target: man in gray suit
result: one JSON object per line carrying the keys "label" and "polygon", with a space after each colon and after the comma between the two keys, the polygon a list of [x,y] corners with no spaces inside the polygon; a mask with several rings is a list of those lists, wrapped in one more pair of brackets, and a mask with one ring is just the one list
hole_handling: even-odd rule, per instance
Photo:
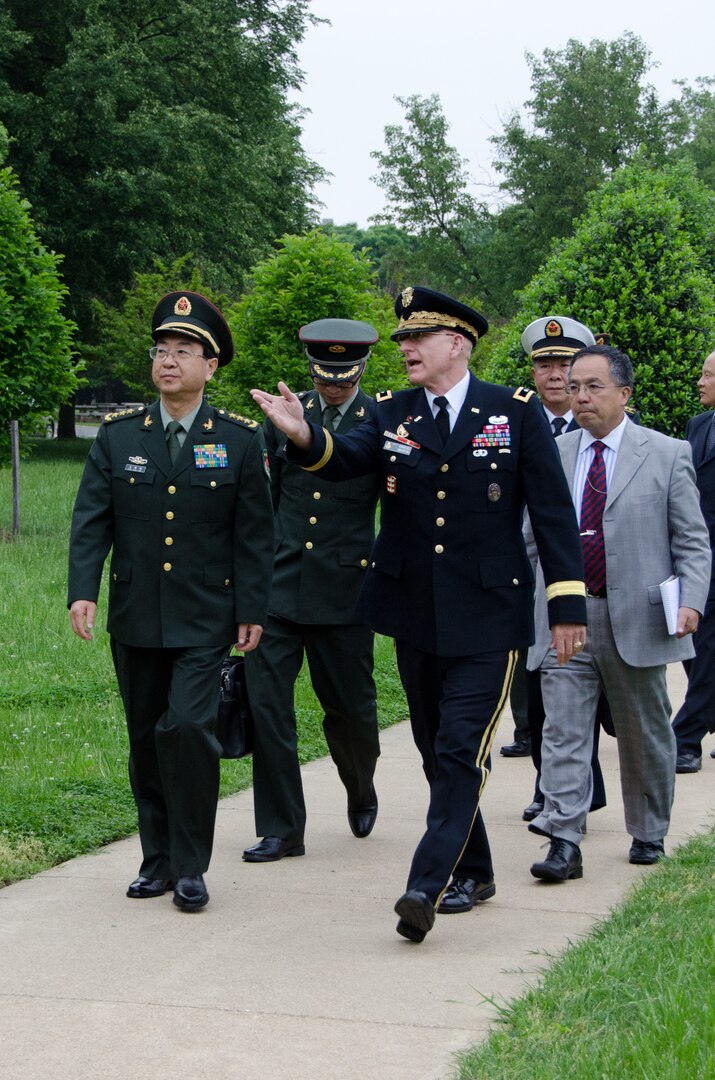
{"label": "man in gray suit", "polygon": [[[529,654],[529,668],[540,666],[546,718],[543,734],[541,781],[546,805],[528,828],[552,840],[546,859],[531,866],[532,875],[548,882],[582,877],[580,844],[592,795],[591,736],[599,694],[604,691],[610,703],[618,745],[626,827],[632,838],[629,861],[648,865],[662,858],[674,791],[675,749],[666,684],[666,664],[693,656],[692,637],[705,606],[710,578],[710,549],[688,444],[628,422],[625,410],[632,388],[632,365],[627,355],[609,346],[593,346],[574,355],[568,385],[575,418],[581,429],[556,440],[581,527],[587,592],[588,638],[570,665],[556,664],[545,617],[546,591],[537,582],[536,641]],[[676,634],[668,633],[659,585],[673,574],[681,580]]]}

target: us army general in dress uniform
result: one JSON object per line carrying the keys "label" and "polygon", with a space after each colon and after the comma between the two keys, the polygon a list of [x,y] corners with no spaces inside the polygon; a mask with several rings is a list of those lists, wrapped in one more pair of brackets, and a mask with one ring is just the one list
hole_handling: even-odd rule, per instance
{"label": "us army general in dress uniform", "polygon": [[409,287],[397,298],[398,340],[413,389],[377,395],[376,415],[346,435],[335,434],[305,420],[301,401],[282,383],[279,398],[257,390],[252,393],[266,413],[290,437],[288,455],[309,470],[332,480],[377,472],[381,499],[380,529],[361,597],[360,611],[371,629],[395,638],[399,671],[406,692],[413,732],[431,790],[426,831],[414,854],[405,892],[396,903],[398,934],[422,942],[439,912],[463,912],[495,893],[490,849],[480,810],[480,798],[489,773],[491,744],[508,694],[517,652],[533,641],[533,575],[520,527],[525,502],[533,519],[538,549],[548,568],[549,613],[557,656],[565,663],[585,642],[585,593],[578,526],[553,440],[541,408],[531,392],[495,386],[477,380],[467,369],[472,347],[489,326],[479,312],[447,296],[422,287]]}
{"label": "us army general in dress uniform", "polygon": [[[371,832],[377,815],[377,799],[373,779],[379,748],[373,663],[373,633],[358,621],[355,610],[373,542],[378,483],[374,473],[336,483],[287,462],[280,451],[286,437],[266,418],[264,434],[269,455],[276,528],[276,548],[269,616],[259,650],[247,657],[246,675],[254,722],[253,776],[256,831],[264,839],[244,852],[246,862],[267,862],[304,854],[305,807],[298,755],[294,688],[305,654],[314,690],[324,712],[323,725],[328,746],[347,793],[348,820],[354,836],[365,837]],[[299,395],[304,416],[343,434],[365,423],[375,403],[358,386],[377,331],[367,323],[341,319],[320,319],[301,328],[299,336],[304,345],[315,389]]]}
{"label": "us army general in dress uniform", "polygon": [[135,898],[157,897],[173,887],[175,905],[188,911],[203,907],[209,899],[203,877],[210,861],[219,785],[219,744],[215,736],[221,662],[233,644],[248,653],[257,646],[266,619],[273,549],[272,509],[262,433],[258,423],[213,407],[202,396],[217,366],[233,359],[233,343],[228,325],[214,304],[194,292],[174,292],[161,299],[152,318],[152,377],[161,397],[153,404],[107,415],[89,454],[74,508],[70,545],[69,600],[72,628],[81,638],[91,639],[103,565],[111,547],[107,629],[130,736],[129,775],[138,813],[143,862],[126,895]]}

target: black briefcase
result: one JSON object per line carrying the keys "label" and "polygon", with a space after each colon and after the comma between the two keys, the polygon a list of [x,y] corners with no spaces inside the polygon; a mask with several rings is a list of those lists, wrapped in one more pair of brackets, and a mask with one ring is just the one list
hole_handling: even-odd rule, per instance
{"label": "black briefcase", "polygon": [[253,746],[253,722],[246,690],[244,659],[243,655],[232,655],[225,658],[222,665],[220,677],[220,695],[216,733],[222,747],[221,757],[227,759],[238,759],[251,753]]}

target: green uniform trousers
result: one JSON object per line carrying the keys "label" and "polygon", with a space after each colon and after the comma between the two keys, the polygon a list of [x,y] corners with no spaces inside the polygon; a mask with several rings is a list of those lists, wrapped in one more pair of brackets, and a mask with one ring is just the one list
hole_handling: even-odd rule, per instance
{"label": "green uniform trousers", "polygon": [[222,660],[229,650],[229,645],[164,649],[140,648],[121,643],[112,637],[111,646],[119,687],[125,710],[130,744],[129,771],[131,787],[137,807],[143,859],[139,874],[149,878],[194,877],[207,871],[211,855],[220,780],[220,745],[215,734]]}
{"label": "green uniform trousers", "polygon": [[253,783],[257,836],[275,836],[297,843],[303,843],[306,814],[300,771],[293,689],[305,656],[308,663],[312,685],[324,713],[323,727],[331,756],[336,765],[351,808],[373,804],[372,784],[376,762],[380,752],[376,708],[376,693],[373,677],[373,633],[361,625],[306,625],[270,615],[257,650],[246,655],[247,690],[254,718]]}

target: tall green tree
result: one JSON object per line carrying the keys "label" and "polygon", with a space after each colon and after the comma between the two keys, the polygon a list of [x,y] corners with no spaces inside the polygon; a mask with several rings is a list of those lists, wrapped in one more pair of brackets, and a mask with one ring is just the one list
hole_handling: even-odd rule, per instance
{"label": "tall green tree", "polygon": [[470,182],[466,161],[447,140],[449,126],[437,94],[426,97],[416,95],[395,99],[405,110],[405,123],[388,125],[384,129],[386,150],[371,153],[379,165],[374,180],[386,195],[387,209],[374,219],[378,222],[389,222],[417,237],[420,245],[409,254],[414,277],[425,276],[436,287],[445,286],[458,295],[487,294],[488,287],[476,246],[480,231],[488,217],[486,210],[469,191]]}
{"label": "tall green tree", "polygon": [[571,39],[563,50],[545,49],[541,59],[528,52],[525,57],[531,70],[532,95],[525,105],[526,119],[517,111],[506,122],[503,133],[492,139],[498,155],[494,165],[504,178],[501,187],[530,215],[528,245],[522,252],[522,285],[545,258],[552,238],[569,236],[574,218],[585,210],[587,195],[631,160],[640,148],[655,167],[663,164],[681,128],[680,118],[672,102],[660,105],[655,89],[645,81],[652,64],[649,51],[641,39],[628,31],[612,42],[593,40],[587,44]]}
{"label": "tall green tree", "polygon": [[91,299],[97,297],[111,303],[131,282],[133,273],[150,269],[154,257],[169,261],[192,250],[211,284],[239,291],[244,273],[283,232],[305,228],[314,220],[310,188],[322,172],[305,157],[300,145],[299,112],[289,102],[289,93],[302,82],[295,51],[311,19],[307,0],[135,0],[47,0],[31,5],[22,0],[0,0],[0,114],[12,136],[10,159],[34,208],[38,227],[46,243],[64,256],[64,274],[71,291],[72,310],[85,341],[91,340]]}
{"label": "tall green tree", "polygon": [[640,162],[621,170],[590,198],[588,211],[577,221],[574,235],[557,249],[519,296],[518,314],[493,344],[484,376],[510,385],[530,382],[530,365],[519,344],[523,328],[534,319],[548,314],[572,316],[597,331],[609,332],[614,344],[630,354],[635,370],[634,401],[645,423],[669,434],[682,435],[686,420],[698,410],[695,382],[703,359],[712,350],[715,332],[715,195],[697,179],[692,163],[680,163],[656,171]]}
{"label": "tall green tree", "polygon": [[683,84],[679,108],[683,128],[681,144],[676,148],[675,155],[690,159],[695,164],[699,177],[709,187],[715,191],[715,79],[706,77],[696,78],[694,87]]}
{"label": "tall green tree", "polygon": [[38,239],[28,203],[20,194],[17,179],[9,167],[0,169],[0,460],[8,460],[7,424],[12,420],[31,425],[39,414],[54,412],[62,401],[72,394],[77,384],[77,375],[72,359],[73,324],[65,316],[63,311],[67,290],[60,276],[60,257],[48,251]]}
{"label": "tall green tree", "polygon": [[106,304],[96,299],[92,304],[99,332],[99,345],[85,351],[95,368],[108,370],[130,390],[137,400],[146,401],[154,398],[157,394],[151,378],[151,362],[147,354],[153,343],[151,335],[151,321],[153,312],[159,300],[170,291],[185,289],[207,295],[223,312],[230,304],[225,295],[217,293],[205,284],[200,269],[189,254],[169,262],[157,258],[151,270],[136,275],[130,288],[124,290],[121,303]]}
{"label": "tall green tree", "polygon": [[303,347],[298,338],[298,330],[303,325],[320,318],[348,318],[369,322],[379,332],[379,342],[374,348],[361,384],[367,392],[406,384],[403,362],[396,345],[388,338],[396,325],[392,300],[377,290],[374,271],[366,251],[354,252],[349,244],[316,229],[303,236],[288,235],[282,238],[279,249],[254,268],[250,289],[228,314],[236,349],[235,360],[223,370],[211,390],[212,400],[250,415],[262,416],[250,397],[250,389],[256,386],[273,392],[281,378],[294,390],[310,388],[311,383]]}

